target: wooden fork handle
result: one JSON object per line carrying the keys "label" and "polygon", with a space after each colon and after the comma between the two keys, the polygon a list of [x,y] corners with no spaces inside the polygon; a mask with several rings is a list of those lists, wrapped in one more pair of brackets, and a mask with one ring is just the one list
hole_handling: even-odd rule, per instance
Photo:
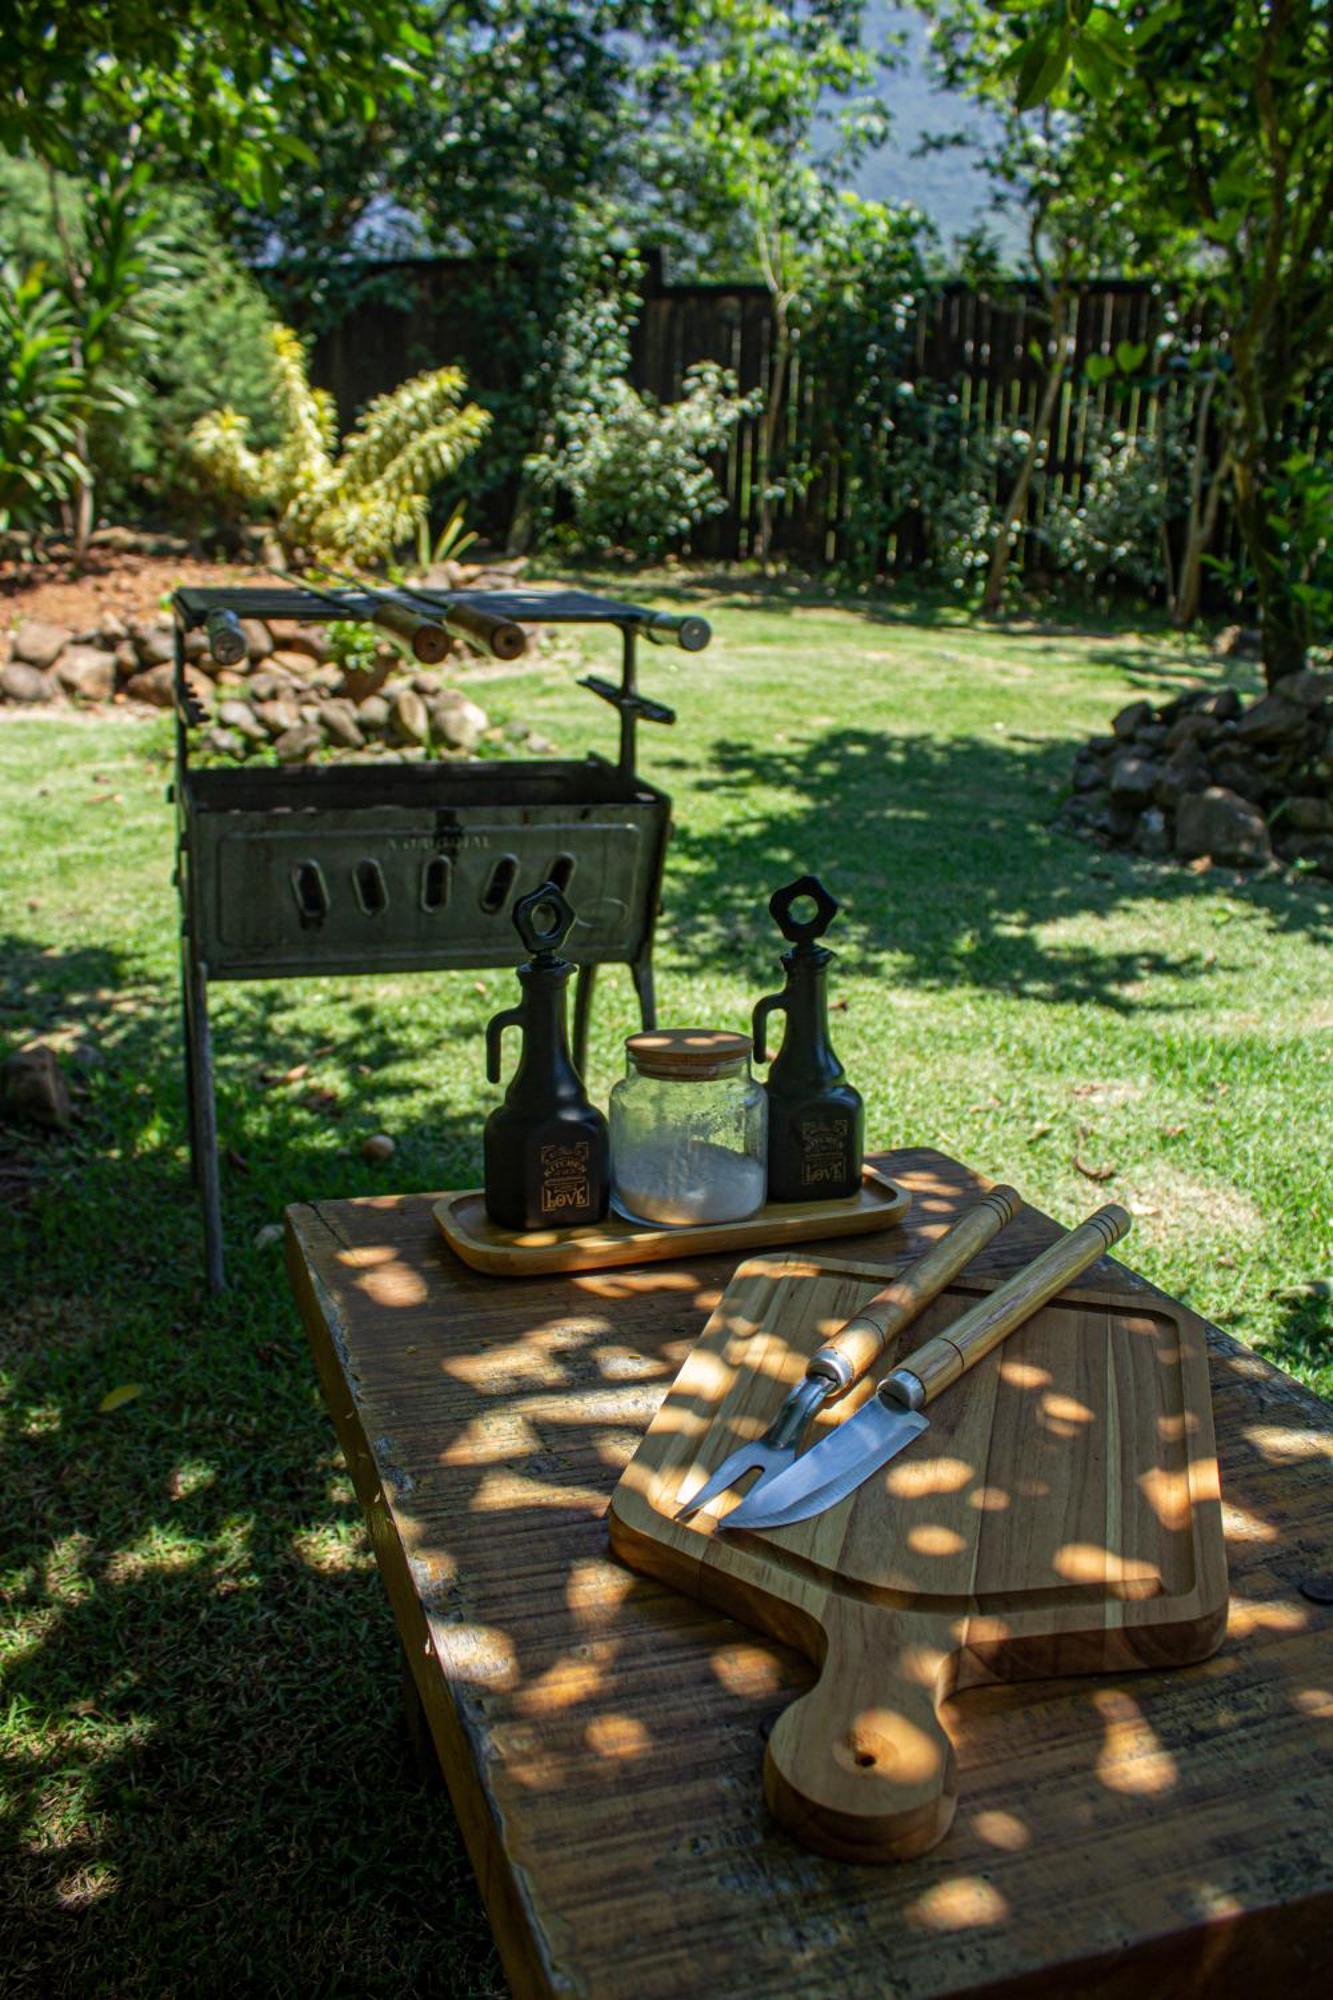
{"label": "wooden fork handle", "polygon": [[1108,1203],[953,1323],[947,1334],[937,1335],[917,1349],[879,1387],[879,1393],[888,1401],[919,1409],[985,1356],[1115,1244],[1131,1228],[1131,1216],[1121,1206]]}
{"label": "wooden fork handle", "polygon": [[832,1378],[839,1390],[846,1388],[876,1362],[891,1338],[916,1317],[1015,1215],[1023,1204],[1014,1188],[997,1184],[920,1258],[900,1273],[843,1326],[835,1337],[812,1355],[807,1372]]}

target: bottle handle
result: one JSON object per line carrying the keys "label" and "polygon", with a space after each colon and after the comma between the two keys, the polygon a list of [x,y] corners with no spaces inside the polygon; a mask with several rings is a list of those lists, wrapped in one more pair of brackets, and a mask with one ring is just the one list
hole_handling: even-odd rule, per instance
{"label": "bottle handle", "polygon": [[502,1039],[504,1028],[511,1026],[521,1026],[524,1019],[524,1011],[520,1006],[497,1013],[489,1020],[486,1030],[486,1068],[488,1081],[494,1085],[501,1080],[502,1058]]}
{"label": "bottle handle", "polygon": [[761,1063],[768,1061],[766,1029],[769,1016],[776,1011],[786,1011],[788,1004],[787,997],[784,993],[762,997],[755,1005],[752,1016],[752,1031],[754,1059]]}

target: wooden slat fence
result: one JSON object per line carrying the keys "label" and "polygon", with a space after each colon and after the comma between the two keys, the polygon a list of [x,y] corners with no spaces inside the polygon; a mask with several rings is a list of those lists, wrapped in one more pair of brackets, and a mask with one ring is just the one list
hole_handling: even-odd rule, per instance
{"label": "wooden slat fence", "polygon": [[[421,367],[458,360],[478,390],[503,396],[519,386],[511,377],[520,343],[497,341],[494,320],[477,304],[487,296],[486,274],[475,265],[451,260],[413,260],[365,272],[358,301],[335,328],[315,343],[315,378],[333,390],[346,420],[369,399]],[[948,390],[965,434],[1022,430],[1034,421],[1041,393],[1049,319],[1036,292],[994,297],[951,284],[923,297],[901,374]],[[1084,287],[1073,302],[1073,361],[1057,402],[1046,454],[1046,476],[1034,490],[1021,557],[1029,571],[1050,566],[1042,534],[1043,511],[1065,494],[1079,494],[1089,437],[1107,423],[1133,436],[1156,431],[1164,394],[1191,397],[1196,392],[1185,377],[1164,392],[1121,375],[1095,384],[1084,373],[1088,356],[1113,355],[1119,342],[1153,349],[1172,312],[1164,293],[1135,281],[1104,281]],[[875,484],[889,476],[892,434],[870,445],[846,435],[846,384],[820,378],[797,342],[792,355],[773,460],[779,477],[794,469],[801,475],[775,507],[773,551],[814,568],[848,559],[855,482]],[[678,398],[689,366],[709,359],[733,369],[743,390],[767,389],[773,364],[773,329],[768,294],[753,285],[664,284],[650,259],[644,301],[633,339],[633,380],[664,403]],[[690,552],[703,558],[739,559],[755,552],[759,522],[760,419],[744,420],[717,470],[725,508],[697,528]],[[503,531],[513,499],[524,441],[513,439],[500,477],[474,512],[493,531]],[[922,523],[909,514],[887,525],[880,560],[885,569],[910,569],[922,559]],[[1230,547],[1233,531],[1224,519],[1216,548]]]}

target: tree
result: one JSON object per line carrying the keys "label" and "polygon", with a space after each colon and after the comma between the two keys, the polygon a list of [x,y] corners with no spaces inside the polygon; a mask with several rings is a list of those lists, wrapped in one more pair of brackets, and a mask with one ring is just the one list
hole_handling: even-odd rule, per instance
{"label": "tree", "polygon": [[1333,206],[1333,18],[1325,0],[1010,0],[1001,8],[977,0],[943,0],[935,11],[948,60],[982,92],[1009,92],[1018,114],[1034,118],[1043,105],[1066,121],[1081,178],[1090,192],[1114,193],[1136,255],[1169,282],[1183,278],[1204,293],[1217,317],[1226,366],[1218,378],[1233,504],[1256,591],[1269,684],[1302,665],[1311,630],[1309,586],[1292,557],[1277,488],[1310,383],[1333,358],[1333,262],[1328,241]]}
{"label": "tree", "polygon": [[87,168],[87,139],[93,130],[135,131],[145,153],[169,154],[186,174],[220,176],[251,193],[280,198],[283,161],[314,158],[288,112],[313,98],[330,114],[359,105],[365,114],[379,96],[411,85],[414,59],[429,49],[426,0],[254,0],[240,8],[221,0],[152,0],[152,4],[127,5],[121,0],[8,0],[0,20],[0,71],[10,81],[0,113],[0,148],[29,152],[71,172]]}
{"label": "tree", "polygon": [[782,422],[796,322],[822,271],[827,275],[830,215],[847,171],[860,152],[885,136],[888,121],[881,105],[851,103],[836,124],[837,140],[821,157],[815,149],[819,124],[832,99],[843,99],[872,82],[876,65],[860,46],[861,4],[800,7],[769,5],[766,0],[699,0],[680,9],[680,45],[660,53],[652,67],[649,96],[666,108],[667,135],[659,187],[694,190],[697,206],[713,220],[713,237],[757,270],[769,292],[772,312],[772,345],[759,442],[760,515],[757,554],[765,562],[771,551],[775,503],[783,491],[776,477],[777,439]]}

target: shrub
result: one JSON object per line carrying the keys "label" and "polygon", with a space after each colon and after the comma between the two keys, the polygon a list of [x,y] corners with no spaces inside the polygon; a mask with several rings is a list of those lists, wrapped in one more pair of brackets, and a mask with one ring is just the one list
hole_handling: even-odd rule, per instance
{"label": "shrub", "polygon": [[82,467],[76,451],[78,428],[89,412],[86,379],[71,357],[72,326],[62,301],[38,265],[22,277],[11,262],[0,266],[0,527],[42,525],[82,482]]}
{"label": "shrub", "polygon": [[733,373],[707,362],[687,371],[682,398],[667,406],[637,392],[622,376],[604,383],[597,398],[557,413],[549,447],[528,459],[526,467],[535,489],[553,502],[563,497],[572,520],[563,538],[583,550],[599,554],[619,549],[654,556],[685,539],[693,526],[725,505],[707,460],[721,448],[750,404],[738,396]]}
{"label": "shrub", "polygon": [[289,328],[278,326],[271,333],[272,360],[271,397],[278,442],[258,453],[249,444],[249,419],[230,408],[202,417],[191,429],[190,444],[199,471],[219,493],[269,517],[287,554],[374,563],[415,538],[428,513],[431,485],[452,474],[485,434],[490,419],[475,403],[459,404],[466,385],[460,370],[444,367],[418,376],[370,403],[338,452],[336,412],[328,392],[310,387],[302,343]]}

